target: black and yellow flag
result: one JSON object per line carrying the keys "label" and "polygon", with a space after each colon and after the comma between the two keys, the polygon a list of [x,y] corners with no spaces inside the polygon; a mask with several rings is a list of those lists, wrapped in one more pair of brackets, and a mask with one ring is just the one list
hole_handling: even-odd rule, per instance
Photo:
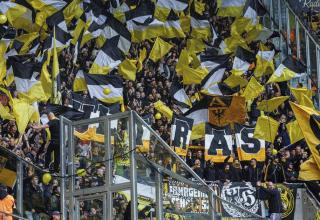
{"label": "black and yellow flag", "polygon": [[314,160],[318,166],[319,169],[320,167],[320,127],[319,129],[320,121],[320,114],[315,110],[311,108],[295,104],[295,103],[290,102],[290,105],[294,113],[300,127],[302,131],[304,137],[306,141],[314,159]]}
{"label": "black and yellow flag", "polygon": [[214,96],[209,103],[209,122],[214,125],[219,126],[225,126],[229,124],[230,123],[236,123],[243,124],[245,121],[246,108],[245,107],[245,98],[240,96]]}

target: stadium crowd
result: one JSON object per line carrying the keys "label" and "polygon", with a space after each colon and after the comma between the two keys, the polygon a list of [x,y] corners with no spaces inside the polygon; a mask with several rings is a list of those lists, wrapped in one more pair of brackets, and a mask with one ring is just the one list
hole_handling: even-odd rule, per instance
{"label": "stadium crowd", "polygon": [[[290,96],[289,100],[286,101],[270,114],[273,118],[278,120],[280,124],[274,143],[267,143],[266,150],[266,162],[258,162],[254,158],[247,162],[239,161],[237,153],[233,154],[222,163],[217,163],[213,161],[206,161],[204,155],[204,138],[191,141],[189,146],[198,146],[187,151],[187,156],[183,158],[186,162],[200,177],[209,182],[219,181],[223,183],[234,181],[248,181],[254,183],[258,181],[271,181],[275,183],[290,182],[297,182],[301,163],[305,162],[310,157],[310,151],[305,141],[302,140],[292,145],[285,125],[295,119],[288,101],[295,101],[286,82],[266,84],[266,89],[256,98],[248,108],[246,125],[255,125],[261,113],[257,108],[257,102],[279,96]],[[49,182],[43,181],[43,172],[59,172],[59,157],[58,150],[49,148],[59,143],[59,124],[55,115],[48,112],[50,121],[47,127],[36,124],[30,122],[24,134],[19,134],[15,120],[1,120],[1,146],[13,152],[27,161],[43,169],[41,172],[30,165],[26,169],[24,180],[24,200],[25,216],[30,220],[49,219],[52,214],[52,219],[58,219],[57,215],[60,209],[60,194],[59,177],[53,177]],[[142,116],[152,114],[152,128],[170,145],[171,121],[163,115],[159,120],[154,117],[158,112],[154,106],[155,102],[160,100],[176,114],[180,115],[184,114],[170,95],[170,89],[174,77],[179,80],[183,79],[175,73],[175,68],[182,49],[186,47],[186,39],[171,38],[165,40],[173,45],[170,51],[159,62],[154,62],[148,58],[144,61],[142,70],[136,74],[136,81],[123,80],[123,88],[124,104],[127,110],[133,110]],[[80,49],[77,61],[73,63],[76,48],[72,45],[62,50],[59,54],[61,105],[72,106],[73,83],[79,69],[88,72],[99,50],[94,40],[90,40]],[[82,188],[103,185],[105,168],[102,164],[89,169],[91,164],[105,159],[103,145],[98,143],[90,143],[79,140],[76,154],[80,156],[79,167],[86,169],[86,175],[78,177],[77,187]],[[215,8],[215,1],[206,1],[206,6],[204,13],[212,26],[216,28],[220,38],[225,39],[230,36],[231,28],[234,18],[230,17],[218,17],[212,9]],[[101,202],[81,202],[81,218],[90,220],[101,219]],[[139,51],[145,48],[148,55],[152,48],[152,40],[145,40],[138,43],[132,43],[127,57],[131,59],[139,59]],[[192,103],[197,102],[201,85],[191,84],[183,87]],[[115,195],[115,200],[119,201],[119,206],[114,211],[118,219],[123,219],[128,202],[121,202],[120,195]],[[265,44],[270,50],[281,51],[273,43],[272,39],[268,39]],[[259,51],[259,42],[254,42],[248,45],[250,49],[256,53]],[[122,172],[116,166],[114,173],[126,176],[127,169],[124,163]],[[254,68],[244,72],[244,78],[249,79],[253,74]],[[14,82],[9,89],[13,97],[17,97]],[[162,161],[168,169],[173,169],[172,161]],[[150,147],[151,151],[144,154],[152,159],[154,149]],[[79,93],[85,98],[90,96],[87,90]],[[225,71],[225,79],[230,75],[231,67]],[[268,76],[263,76],[261,81],[262,85],[268,80]],[[55,153],[55,162],[51,161],[51,152]],[[232,66],[233,57],[229,57],[229,66]],[[116,68],[109,75],[118,75]],[[318,91],[314,88],[314,97]],[[48,126],[51,134],[46,131]],[[127,144],[124,149],[129,149]]]}

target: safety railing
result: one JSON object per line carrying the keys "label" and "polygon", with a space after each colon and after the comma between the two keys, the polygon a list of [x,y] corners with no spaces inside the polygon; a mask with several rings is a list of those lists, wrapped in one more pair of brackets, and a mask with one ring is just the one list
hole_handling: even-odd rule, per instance
{"label": "safety railing", "polygon": [[[83,208],[95,209],[94,213],[99,214],[96,218],[109,219],[117,219],[124,215],[131,215],[131,219],[148,219],[152,216],[161,219],[174,215],[184,216],[187,220],[196,218],[210,220],[222,215],[218,208],[219,204],[224,203],[243,216],[233,216],[237,219],[244,216],[248,219],[264,219],[261,215],[249,211],[244,207],[235,204],[218,196],[212,187],[207,185],[168,145],[143,119],[134,112],[130,111],[93,119],[72,122],[61,117],[61,175],[61,207],[63,219],[80,219],[90,213]],[[91,149],[90,152],[84,152],[83,149]]]}
{"label": "safety railing", "polygon": [[4,212],[0,210],[0,218],[1,220],[5,220],[7,216],[8,217],[11,217],[15,220],[29,220],[25,218],[18,215]]}

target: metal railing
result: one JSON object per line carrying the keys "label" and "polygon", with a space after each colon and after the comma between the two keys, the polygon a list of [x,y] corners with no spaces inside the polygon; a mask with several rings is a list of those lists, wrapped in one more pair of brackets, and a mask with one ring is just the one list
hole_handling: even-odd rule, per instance
{"label": "metal railing", "polygon": [[0,215],[1,219],[0,217],[1,220],[5,220],[7,218],[5,217],[11,216],[13,219],[18,220],[29,220],[25,218],[18,215],[14,214],[7,213],[0,210]]}

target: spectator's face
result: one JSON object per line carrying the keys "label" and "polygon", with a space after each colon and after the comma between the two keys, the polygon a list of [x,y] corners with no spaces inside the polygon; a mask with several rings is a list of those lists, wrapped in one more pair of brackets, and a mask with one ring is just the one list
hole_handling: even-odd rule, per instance
{"label": "spectator's face", "polygon": [[270,182],[265,183],[267,184],[267,188],[270,189],[274,189],[274,185],[273,182],[270,181]]}
{"label": "spectator's face", "polygon": [[52,218],[54,220],[60,220],[60,215],[53,215]]}
{"label": "spectator's face", "polygon": [[297,155],[301,155],[302,153],[301,147],[299,146],[297,146],[296,149],[296,153]]}
{"label": "spectator's face", "polygon": [[202,151],[198,150],[200,151],[197,151],[197,157],[200,158],[202,157]]}
{"label": "spectator's face", "polygon": [[195,163],[194,163],[196,167],[200,167],[201,163],[199,159],[195,160]]}
{"label": "spectator's face", "polygon": [[255,160],[251,160],[250,163],[251,166],[255,167],[256,165],[256,161]]}
{"label": "spectator's face", "polygon": [[38,185],[38,182],[39,180],[37,176],[34,176],[32,179],[32,184],[34,185]]}

